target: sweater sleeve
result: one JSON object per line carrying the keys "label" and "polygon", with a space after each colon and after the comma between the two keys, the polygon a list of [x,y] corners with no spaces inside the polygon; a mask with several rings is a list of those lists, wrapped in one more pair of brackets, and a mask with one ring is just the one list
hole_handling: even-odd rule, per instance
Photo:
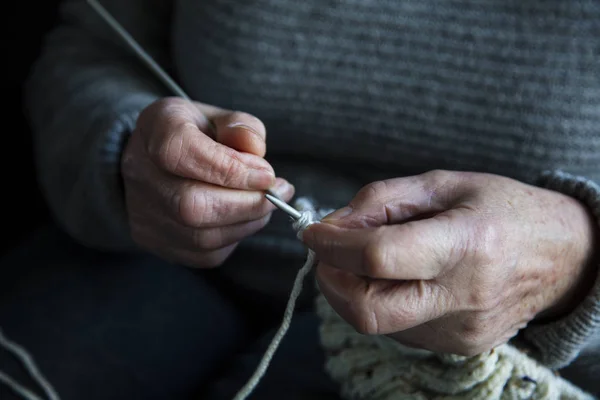
{"label": "sweater sleeve", "polygon": [[[600,345],[600,267],[592,288],[585,298],[571,313],[560,319],[546,324],[533,324],[524,329],[523,337],[534,349],[534,357],[552,369],[558,369],[568,365],[584,350],[590,350],[589,347]],[[591,180],[559,171],[544,173],[541,179],[540,186],[572,196],[588,206],[595,218],[600,222],[600,186]]]}
{"label": "sweater sleeve", "polygon": [[[137,59],[121,40],[85,0],[68,0],[61,3],[59,24],[45,38],[41,55],[34,65],[25,88],[25,105],[34,136],[36,166],[41,187],[51,211],[58,223],[76,240],[85,245],[103,250],[126,251],[136,249],[129,234],[120,177],[120,157],[124,144],[135,125],[139,112],[149,104],[167,94],[166,90]],[[162,0],[100,0],[102,4],[124,27],[159,63],[164,65],[168,55],[169,25],[171,2]]]}

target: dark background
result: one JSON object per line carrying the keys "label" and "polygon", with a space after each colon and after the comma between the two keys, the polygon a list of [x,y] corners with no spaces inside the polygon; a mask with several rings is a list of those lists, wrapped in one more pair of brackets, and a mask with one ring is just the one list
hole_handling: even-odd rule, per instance
{"label": "dark background", "polygon": [[48,219],[48,213],[38,187],[34,168],[31,131],[24,113],[22,87],[29,74],[32,64],[38,56],[45,33],[56,23],[58,0],[4,2],[0,28],[0,50],[2,55],[1,94],[3,98],[1,102],[1,114],[2,154],[0,158],[1,184],[1,209],[2,230],[0,246],[1,255],[24,239],[31,231]]}

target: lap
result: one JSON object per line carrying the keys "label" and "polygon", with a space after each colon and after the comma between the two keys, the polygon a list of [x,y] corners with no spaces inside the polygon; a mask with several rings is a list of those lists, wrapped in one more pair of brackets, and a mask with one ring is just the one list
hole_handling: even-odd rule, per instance
{"label": "lap", "polygon": [[[8,337],[27,348],[63,400],[77,399],[187,399],[205,382],[212,380],[217,369],[237,351],[247,335],[247,328],[241,313],[198,274],[188,269],[171,265],[152,257],[141,256],[129,257],[104,254],[76,245],[57,229],[49,227],[37,233],[32,239],[0,261],[0,327]],[[0,369],[24,383],[28,382],[21,369],[7,353],[0,350]],[[0,398],[9,400],[11,394],[0,384]]]}

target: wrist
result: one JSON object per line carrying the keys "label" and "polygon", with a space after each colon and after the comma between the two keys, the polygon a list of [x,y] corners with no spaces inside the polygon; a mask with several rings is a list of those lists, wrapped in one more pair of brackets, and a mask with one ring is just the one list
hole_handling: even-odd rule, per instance
{"label": "wrist", "polygon": [[573,198],[559,194],[566,197],[565,207],[560,209],[562,224],[566,232],[566,241],[564,249],[561,253],[563,259],[555,261],[555,285],[551,285],[547,288],[546,305],[543,310],[536,316],[535,321],[556,320],[572,312],[583,300],[593,287],[598,270],[598,266],[600,262],[598,249],[599,231],[595,217],[585,205]]}

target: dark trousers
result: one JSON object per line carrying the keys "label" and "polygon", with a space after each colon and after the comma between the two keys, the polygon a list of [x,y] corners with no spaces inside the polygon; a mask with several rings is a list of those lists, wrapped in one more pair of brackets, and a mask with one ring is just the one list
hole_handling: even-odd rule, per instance
{"label": "dark trousers", "polygon": [[[252,304],[224,293],[210,272],[192,270],[172,265],[150,256],[119,256],[97,252],[78,245],[53,226],[41,230],[25,243],[0,261],[0,327],[8,337],[26,348],[63,400],[202,399],[230,399],[252,374],[272,336],[280,315],[270,323],[255,323],[260,311],[243,305]],[[310,311],[295,316],[291,329],[252,399],[336,399],[337,388],[323,372],[324,359],[318,341],[318,321]],[[31,389],[36,388],[15,358],[0,348],[0,369]],[[18,399],[9,389],[0,383],[0,400]],[[261,331],[257,325],[268,328]]]}

